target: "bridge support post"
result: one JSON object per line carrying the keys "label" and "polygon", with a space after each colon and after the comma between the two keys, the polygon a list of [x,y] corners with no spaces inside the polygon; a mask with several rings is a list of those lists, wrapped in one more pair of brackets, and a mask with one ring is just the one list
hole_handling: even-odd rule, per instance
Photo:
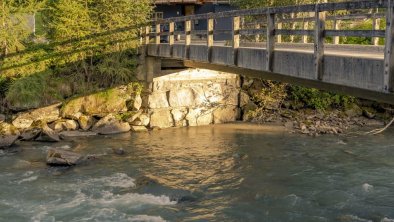
{"label": "bridge support post", "polygon": [[186,22],[185,20],[185,55],[186,59],[190,59],[190,52],[191,36],[191,26],[192,22],[191,20],[187,20]]}
{"label": "bridge support post", "polygon": [[[281,22],[280,21],[277,25],[277,29],[280,30],[283,28],[283,23]],[[278,43],[282,43],[282,35],[277,35],[277,41]]]}
{"label": "bridge support post", "polygon": [[268,12],[267,15],[267,38],[266,53],[267,51],[266,60],[266,70],[270,72],[273,72],[273,62],[274,58],[275,38],[275,14]]}
{"label": "bridge support post", "polygon": [[320,11],[320,5],[316,3],[315,14],[315,27],[314,46],[314,50],[315,70],[316,74],[315,75],[317,80],[323,80],[324,68],[324,36],[325,24],[326,16],[326,12],[324,12]]}
{"label": "bridge support post", "polygon": [[[379,30],[380,28],[381,19],[375,14],[374,13],[372,22],[373,30]],[[379,37],[373,37],[372,40],[372,44],[376,46],[380,45],[379,44]],[[375,11],[378,12],[378,10]]]}
{"label": "bridge support post", "polygon": [[238,65],[238,51],[240,44],[240,24],[241,20],[240,17],[233,17],[233,39],[232,43],[233,51],[234,61],[234,65]]}
{"label": "bridge support post", "polygon": [[214,44],[214,19],[208,19],[207,22],[207,48],[208,62],[212,62],[212,48]]}
{"label": "bridge support post", "polygon": [[384,91],[389,92],[393,92],[394,90],[394,36],[394,2],[393,0],[389,0],[387,11],[386,20],[386,38],[385,49],[384,80]]}

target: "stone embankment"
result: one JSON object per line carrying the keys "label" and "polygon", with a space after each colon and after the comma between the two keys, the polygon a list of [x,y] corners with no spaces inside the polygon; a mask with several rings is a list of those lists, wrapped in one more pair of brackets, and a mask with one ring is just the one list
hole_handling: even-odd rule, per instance
{"label": "stone embankment", "polygon": [[0,126],[0,147],[7,147],[19,140],[26,141],[39,141],[56,142],[67,137],[99,135],[105,135],[132,131],[137,132],[174,127],[198,126],[219,123],[232,122],[238,120],[242,112],[239,105],[240,101],[240,79],[237,75],[214,73],[205,73],[199,70],[180,72],[156,79],[141,93],[135,89],[135,84],[115,88],[86,96],[75,98],[65,102],[46,107],[17,114],[11,117],[1,119]]}

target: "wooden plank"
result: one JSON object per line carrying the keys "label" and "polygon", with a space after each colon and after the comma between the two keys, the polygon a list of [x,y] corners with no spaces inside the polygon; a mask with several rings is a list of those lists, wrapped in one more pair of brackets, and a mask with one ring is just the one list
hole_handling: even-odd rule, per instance
{"label": "wooden plank", "polygon": [[277,30],[274,32],[278,35],[293,35],[310,36],[314,36],[315,32],[314,30],[296,30],[280,29],[282,30]]}
{"label": "wooden plank", "polygon": [[379,30],[325,30],[325,36],[338,36],[357,37],[385,37],[385,31]]}
{"label": "wooden plank", "polygon": [[251,36],[256,36],[257,39],[257,36],[260,37],[260,35],[266,35],[267,30],[265,29],[246,29],[244,30],[240,30],[240,35]]}
{"label": "wooden plank", "polygon": [[273,62],[274,58],[275,42],[275,14],[271,13],[267,13],[267,42],[266,49],[267,53],[266,58],[266,65],[267,71],[272,72],[273,72]]}
{"label": "wooden plank", "polygon": [[394,90],[394,1],[392,0],[388,0],[389,7],[387,8],[386,25],[386,33],[385,54],[385,59],[384,84],[384,91],[387,92],[393,92]]}
{"label": "wooden plank", "polygon": [[326,12],[321,12],[319,9],[319,5],[316,5],[316,9],[315,14],[316,18],[315,25],[314,48],[315,71],[315,75],[317,80],[323,80],[324,68],[324,34],[325,24]]}
{"label": "wooden plank", "polygon": [[232,43],[234,59],[234,64],[237,65],[238,63],[238,49],[240,45],[240,26],[241,18],[239,17],[234,17],[233,20],[233,28]]}
{"label": "wooden plank", "polygon": [[211,62],[212,60],[212,48],[214,44],[214,19],[208,19],[207,22],[207,39],[208,61]]}
{"label": "wooden plank", "polygon": [[191,36],[191,25],[192,21],[191,20],[187,20],[186,22],[185,20],[185,51],[186,49],[185,54],[187,59],[191,58],[190,57],[190,52]]}
{"label": "wooden plank", "polygon": [[[221,12],[205,14],[201,14],[181,17],[177,17],[156,21],[159,23],[180,22],[184,22],[188,20],[206,20],[211,18],[213,19],[231,17],[251,16],[256,15],[265,15],[269,9],[271,13],[278,14],[288,13],[309,12],[314,12],[316,4],[309,4],[305,5],[301,5],[269,8],[250,9],[244,10],[238,10]],[[383,8],[387,7],[387,1],[366,0],[362,1],[345,2],[333,3],[329,3],[319,4],[320,11],[352,10],[358,9],[362,9]]]}

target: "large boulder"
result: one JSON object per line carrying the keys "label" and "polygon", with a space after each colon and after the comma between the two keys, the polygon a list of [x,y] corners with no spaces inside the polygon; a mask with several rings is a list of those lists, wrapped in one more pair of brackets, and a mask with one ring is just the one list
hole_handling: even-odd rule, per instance
{"label": "large boulder", "polygon": [[155,127],[160,128],[167,128],[175,126],[174,125],[173,119],[170,110],[166,109],[156,109],[158,110],[154,110],[151,116],[150,121],[150,127],[155,128]]}
{"label": "large boulder", "polygon": [[95,121],[95,119],[91,116],[85,115],[81,115],[78,119],[78,123],[81,129],[85,131],[89,130],[93,125]]}
{"label": "large boulder", "polygon": [[29,141],[34,140],[38,137],[42,130],[41,128],[37,127],[32,127],[27,129],[26,129],[21,133],[20,138],[23,141]]}
{"label": "large boulder", "polygon": [[46,163],[49,165],[54,166],[71,166],[75,165],[79,163],[83,160],[83,156],[79,154],[72,152],[59,149],[51,149],[49,150],[48,150]]}
{"label": "large boulder", "polygon": [[7,123],[4,122],[0,123],[0,147],[7,147],[12,145],[18,138],[20,134],[20,133],[17,128]]}
{"label": "large boulder", "polygon": [[212,110],[208,109],[197,108],[195,109],[189,109],[189,111],[186,117],[189,126],[200,126],[212,124],[213,120]]}
{"label": "large boulder", "polygon": [[77,121],[68,119],[62,119],[64,120],[59,120],[51,124],[51,128],[57,132],[66,131],[73,131],[78,129],[79,127],[79,125]]}
{"label": "large boulder", "polygon": [[188,112],[187,108],[179,108],[177,109],[173,109],[171,112],[171,113],[173,117],[175,126],[178,127],[187,126],[186,116]]}
{"label": "large boulder", "polygon": [[236,121],[239,117],[239,112],[240,114],[238,107],[234,106],[222,106],[224,107],[220,107],[214,110],[213,115],[214,119],[214,123],[216,124],[232,122]]}
{"label": "large boulder", "polygon": [[111,113],[118,113],[127,111],[127,101],[132,100],[131,94],[132,90],[127,86],[122,86],[86,96],[77,98],[69,101],[62,107],[61,114],[63,118],[68,118],[78,120],[83,114],[91,116],[98,116],[102,117],[107,115]]}
{"label": "large boulder", "polygon": [[148,126],[150,123],[150,117],[146,114],[140,114],[131,124],[131,125],[136,126]]}
{"label": "large boulder", "polygon": [[164,108],[168,108],[169,106],[168,99],[167,101],[167,96],[166,92],[156,92],[151,94],[150,94],[148,98],[148,104],[149,108],[153,109]]}
{"label": "large boulder", "polygon": [[102,135],[115,134],[129,132],[131,128],[128,122],[123,122],[113,114],[109,114],[100,120],[93,126],[92,131]]}
{"label": "large boulder", "polygon": [[19,129],[26,129],[32,126],[33,122],[38,121],[44,122],[47,123],[55,121],[59,118],[60,113],[59,108],[62,104],[60,103],[54,105],[46,107],[33,110],[29,112],[26,112],[18,114],[16,118],[13,120],[12,124]]}
{"label": "large boulder", "polygon": [[194,106],[195,102],[195,96],[192,89],[190,88],[182,88],[184,89],[172,90],[170,91],[169,96],[169,103],[171,107],[187,107]]}
{"label": "large boulder", "polygon": [[60,140],[59,134],[49,127],[48,126],[48,125],[44,123],[44,124],[41,125],[42,130],[41,131],[36,139],[36,141],[47,142],[59,142]]}

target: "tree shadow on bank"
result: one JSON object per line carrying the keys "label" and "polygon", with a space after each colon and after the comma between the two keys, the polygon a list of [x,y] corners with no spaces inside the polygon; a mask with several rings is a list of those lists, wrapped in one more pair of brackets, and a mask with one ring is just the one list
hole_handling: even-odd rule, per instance
{"label": "tree shadow on bank", "polygon": [[80,95],[85,95],[135,81],[137,81],[136,74],[138,63],[138,35],[136,27],[127,27],[87,36],[82,38],[66,40],[62,42],[46,43],[30,43],[25,50],[15,53],[8,54],[0,60],[0,112],[7,113],[31,109],[49,105],[58,102]]}

